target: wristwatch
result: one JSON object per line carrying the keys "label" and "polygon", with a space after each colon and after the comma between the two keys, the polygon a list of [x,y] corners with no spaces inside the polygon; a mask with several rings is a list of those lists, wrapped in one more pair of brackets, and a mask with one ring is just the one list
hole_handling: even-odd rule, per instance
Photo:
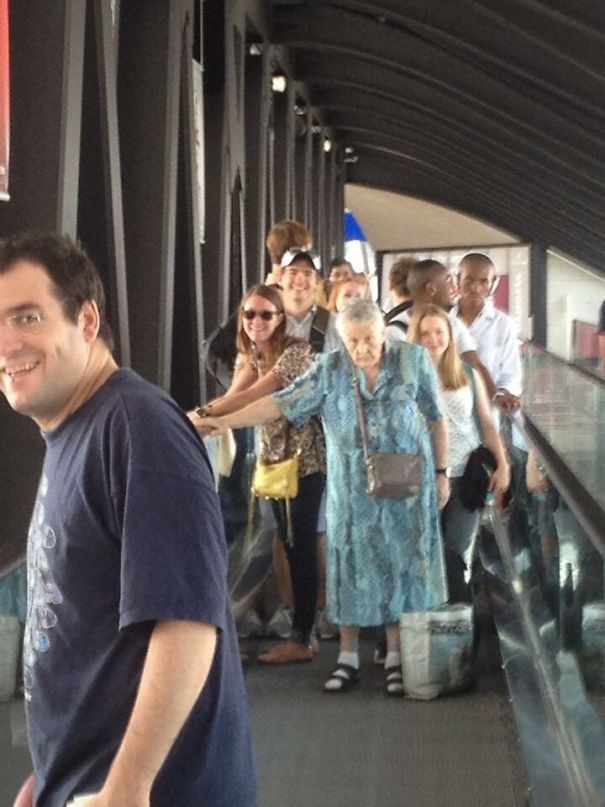
{"label": "wristwatch", "polygon": [[449,467],[437,467],[439,468],[435,468],[435,473],[438,474],[442,474],[446,476],[447,478],[449,475]]}

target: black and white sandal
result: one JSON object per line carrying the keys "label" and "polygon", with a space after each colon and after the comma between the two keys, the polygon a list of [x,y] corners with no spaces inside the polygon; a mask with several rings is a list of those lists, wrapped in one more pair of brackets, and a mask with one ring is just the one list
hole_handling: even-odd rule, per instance
{"label": "black and white sandal", "polygon": [[360,681],[360,671],[351,665],[339,663],[323,686],[323,691],[328,694],[337,694],[347,692]]}
{"label": "black and white sandal", "polygon": [[403,677],[401,667],[398,665],[385,668],[385,691],[388,696],[397,697],[402,697],[404,694]]}

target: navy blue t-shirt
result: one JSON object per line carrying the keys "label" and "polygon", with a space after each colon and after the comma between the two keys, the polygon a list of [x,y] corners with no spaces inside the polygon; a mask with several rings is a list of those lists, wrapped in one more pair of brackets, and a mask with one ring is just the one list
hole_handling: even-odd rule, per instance
{"label": "navy blue t-shirt", "polygon": [[226,583],[226,552],[221,517],[210,468],[201,440],[181,410],[168,396],[129,370],[119,370],[79,409],[55,430],[44,435],[47,450],[28,541],[28,615],[24,655],[24,669],[29,737],[36,778],[36,807],[62,807],[74,795],[100,790],[131,715],[151,632],[157,619],[184,619],[218,626],[217,649],[208,680],[153,786],[152,807],[250,807],[255,804],[256,783],[249,728],[248,708]]}

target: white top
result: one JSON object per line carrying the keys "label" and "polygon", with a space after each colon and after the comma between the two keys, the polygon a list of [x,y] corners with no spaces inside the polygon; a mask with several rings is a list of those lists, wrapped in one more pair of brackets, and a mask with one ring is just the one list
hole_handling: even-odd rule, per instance
{"label": "white top", "polygon": [[[292,336],[309,342],[312,321],[316,311],[317,307],[313,306],[301,321],[286,313],[287,325],[287,333]],[[342,347],[342,342],[336,330],[336,315],[330,311],[325,333],[323,352],[328,352],[337,348]]]}
{"label": "white top", "polygon": [[470,453],[480,445],[480,439],[475,418],[473,414],[474,404],[473,388],[469,382],[465,387],[455,390],[440,390],[441,401],[447,417],[449,449],[449,476],[458,477],[462,475],[465,469]]}
{"label": "white top", "polygon": [[406,319],[407,309],[393,317],[386,326],[385,333],[387,338],[399,341],[406,341],[406,330],[398,325],[393,325],[393,323],[401,322],[405,324],[406,328],[409,324],[409,318]]}
{"label": "white top", "polygon": [[[489,372],[497,388],[505,389],[515,395],[520,395],[522,390],[522,373],[518,341],[514,324],[512,318],[500,310],[496,309],[492,300],[487,300],[483,308],[468,329],[474,338],[480,360]],[[458,304],[452,310],[458,318]]]}
{"label": "white top", "polygon": [[[477,350],[475,342],[468,328],[460,320],[452,310],[448,314],[452,328],[453,337],[459,354]],[[410,322],[413,311],[413,307],[393,318],[385,330],[387,338],[402,341],[406,341],[407,337],[403,329],[398,326],[391,327],[391,323],[396,321],[401,322],[408,326]]]}

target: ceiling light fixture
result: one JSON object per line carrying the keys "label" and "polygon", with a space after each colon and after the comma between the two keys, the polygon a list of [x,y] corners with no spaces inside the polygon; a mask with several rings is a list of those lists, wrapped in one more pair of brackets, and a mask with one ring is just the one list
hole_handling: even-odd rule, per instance
{"label": "ceiling light fixture", "polygon": [[273,92],[277,92],[282,93],[286,91],[287,85],[287,78],[283,75],[274,75],[272,78],[272,88]]}

